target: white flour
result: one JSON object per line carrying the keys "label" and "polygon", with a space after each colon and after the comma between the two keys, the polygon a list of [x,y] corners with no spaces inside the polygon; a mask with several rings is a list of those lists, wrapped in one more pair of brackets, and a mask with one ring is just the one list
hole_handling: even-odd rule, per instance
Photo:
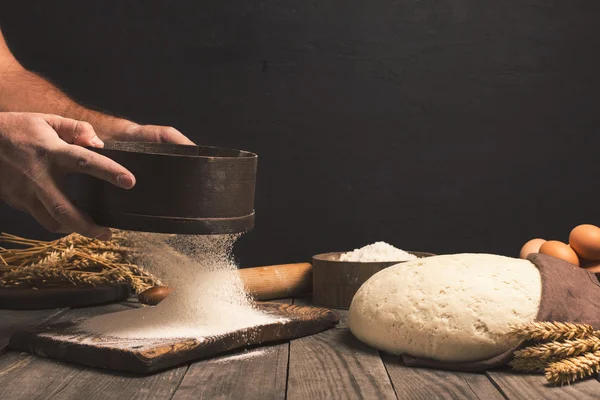
{"label": "white flour", "polygon": [[258,357],[269,354],[274,350],[264,349],[257,349],[250,351],[246,350],[237,354],[230,355],[217,358],[210,361],[211,363],[224,364],[235,361],[238,361],[250,359]]}
{"label": "white flour", "polygon": [[387,243],[380,241],[355,250],[351,252],[347,252],[340,255],[339,261],[360,262],[390,262],[397,261],[399,262],[417,259],[415,255],[409,253],[395,247]]}
{"label": "white flour", "polygon": [[195,338],[221,334],[241,329],[274,322],[276,318],[256,309],[246,292],[236,266],[231,256],[231,249],[238,235],[173,235],[133,232],[128,235],[136,251],[136,262],[164,280],[174,291],[157,306],[147,307],[94,317],[84,322],[82,327],[87,331],[104,336],[124,338],[179,338],[188,337]]}

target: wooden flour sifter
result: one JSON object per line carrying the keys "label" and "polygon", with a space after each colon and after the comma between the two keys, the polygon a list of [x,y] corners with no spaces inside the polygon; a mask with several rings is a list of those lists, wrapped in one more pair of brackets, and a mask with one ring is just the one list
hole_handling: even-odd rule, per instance
{"label": "wooden flour sifter", "polygon": [[104,148],[89,148],[115,161],[131,171],[136,176],[136,184],[131,190],[126,190],[94,177],[82,174],[77,177],[81,192],[76,201],[77,205],[88,213],[97,224],[113,228],[136,231],[182,234],[228,234],[248,231],[254,227],[254,199],[257,164],[257,155],[246,151],[213,147],[194,146],[159,143],[122,142],[106,142]]}

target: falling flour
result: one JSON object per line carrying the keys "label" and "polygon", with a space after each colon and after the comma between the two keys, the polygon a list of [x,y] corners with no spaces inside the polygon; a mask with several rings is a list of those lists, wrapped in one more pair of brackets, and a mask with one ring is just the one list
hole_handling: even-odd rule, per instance
{"label": "falling flour", "polygon": [[136,263],[144,267],[167,283],[174,291],[157,306],[124,311],[91,318],[83,322],[82,326],[86,331],[104,336],[139,339],[150,338],[196,338],[221,334],[278,321],[275,317],[256,309],[247,293],[231,255],[231,249],[238,235],[173,235],[133,232],[127,235],[136,252]]}
{"label": "falling flour", "polygon": [[413,260],[417,258],[416,256],[393,246],[387,243],[380,241],[355,250],[351,252],[347,252],[340,255],[339,260],[341,261],[358,262],[391,262],[396,261],[400,262]]}

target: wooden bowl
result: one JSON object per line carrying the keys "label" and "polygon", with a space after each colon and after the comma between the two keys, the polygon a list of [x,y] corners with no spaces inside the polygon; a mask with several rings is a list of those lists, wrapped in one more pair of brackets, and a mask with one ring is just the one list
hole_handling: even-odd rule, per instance
{"label": "wooden bowl", "polygon": [[254,227],[254,198],[257,163],[257,155],[246,151],[211,147],[189,146],[162,143],[106,142],[104,149],[90,149],[109,158],[128,168],[135,176],[137,181],[134,188],[126,190],[99,179],[81,174],[77,177],[80,194],[76,202],[98,225],[127,230],[168,233],[197,234],[226,234],[248,231]]}
{"label": "wooden bowl", "polygon": [[[354,296],[363,283],[376,273],[388,267],[401,263],[403,261],[379,262],[357,262],[339,261],[341,252],[333,252],[313,256],[313,300],[315,304],[330,307],[348,309]],[[409,253],[421,258],[433,256],[435,254],[422,252],[414,252],[410,251]]]}

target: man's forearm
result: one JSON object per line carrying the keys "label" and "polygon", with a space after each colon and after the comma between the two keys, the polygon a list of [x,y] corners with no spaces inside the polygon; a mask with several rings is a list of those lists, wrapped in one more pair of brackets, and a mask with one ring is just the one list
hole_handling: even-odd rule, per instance
{"label": "man's forearm", "polygon": [[0,111],[35,112],[46,114],[54,114],[77,120],[89,122],[102,140],[117,140],[151,142],[162,142],[189,145],[195,144],[176,129],[170,126],[150,125],[140,125],[124,119],[114,117],[88,109],[78,104],[50,82],[40,76],[25,69],[12,54],[5,41],[0,30]]}
{"label": "man's forearm", "polygon": [[55,114],[65,117],[89,122],[100,136],[111,137],[119,133],[124,133],[133,129],[138,125],[133,122],[103,114],[86,108],[78,104],[50,82],[40,76],[25,69],[19,65],[15,65],[0,72],[0,111],[21,111]]}

